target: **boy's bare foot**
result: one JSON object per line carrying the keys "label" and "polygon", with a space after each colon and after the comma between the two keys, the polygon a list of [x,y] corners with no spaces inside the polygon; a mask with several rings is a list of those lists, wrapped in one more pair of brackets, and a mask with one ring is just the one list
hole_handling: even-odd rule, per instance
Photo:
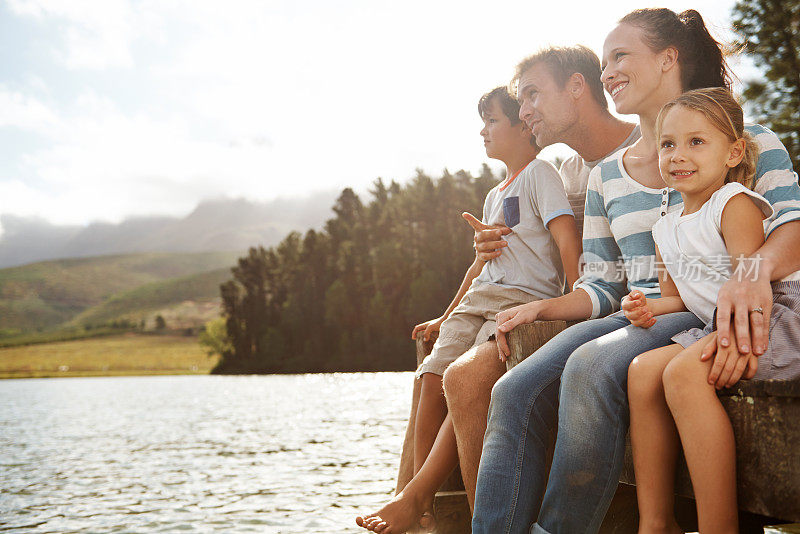
{"label": "boy's bare foot", "polygon": [[434,525],[435,521],[430,510],[432,506],[432,498],[428,498],[427,502],[415,498],[413,493],[404,491],[398,494],[388,503],[375,513],[364,516],[357,516],[356,521],[357,525],[374,532],[381,534],[403,534],[407,532],[414,532],[430,530]]}

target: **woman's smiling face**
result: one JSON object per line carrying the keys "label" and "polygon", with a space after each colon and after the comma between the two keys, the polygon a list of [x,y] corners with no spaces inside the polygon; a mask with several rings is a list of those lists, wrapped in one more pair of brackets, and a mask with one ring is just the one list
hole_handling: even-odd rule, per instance
{"label": "woman's smiling face", "polygon": [[656,93],[662,79],[665,52],[655,52],[644,42],[644,29],[621,22],[606,38],[603,49],[602,66],[603,70],[601,78],[605,88],[613,100],[617,112],[621,114],[637,114],[647,102],[648,98]]}

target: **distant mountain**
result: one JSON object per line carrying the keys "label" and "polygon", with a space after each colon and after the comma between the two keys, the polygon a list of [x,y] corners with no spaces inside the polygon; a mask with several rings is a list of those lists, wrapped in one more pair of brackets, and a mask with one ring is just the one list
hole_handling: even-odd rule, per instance
{"label": "distant mountain", "polygon": [[[95,323],[123,317],[132,318],[141,316],[141,312],[176,305],[186,300],[209,300],[219,298],[218,284],[228,278],[226,274],[242,252],[214,252],[210,253],[153,253],[51,261],[16,267],[0,269],[0,334],[26,333],[38,330],[49,330],[69,323],[78,324]],[[84,320],[78,320],[78,316],[83,313]]]}
{"label": "distant mountain", "polygon": [[301,231],[320,226],[333,215],[331,209],[336,197],[336,192],[323,192],[301,199],[279,199],[268,202],[252,202],[242,199],[220,199],[201,202],[193,212],[183,218],[158,216],[130,218],[118,224],[96,222],[85,226],[58,226],[38,218],[0,215],[0,268],[21,265],[46,260],[144,252],[186,252],[245,251],[248,247],[259,245],[270,246],[276,244],[293,230]]}

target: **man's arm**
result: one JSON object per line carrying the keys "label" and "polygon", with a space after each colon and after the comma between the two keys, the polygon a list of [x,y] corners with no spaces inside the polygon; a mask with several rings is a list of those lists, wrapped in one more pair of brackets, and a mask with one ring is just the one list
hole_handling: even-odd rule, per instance
{"label": "man's arm", "polygon": [[569,293],[559,297],[534,301],[523,305],[517,306],[501,312],[496,315],[496,338],[501,360],[505,359],[510,353],[506,337],[506,333],[521,324],[531,323],[537,320],[580,320],[589,318],[592,313],[593,306],[592,301],[585,289],[577,289]]}

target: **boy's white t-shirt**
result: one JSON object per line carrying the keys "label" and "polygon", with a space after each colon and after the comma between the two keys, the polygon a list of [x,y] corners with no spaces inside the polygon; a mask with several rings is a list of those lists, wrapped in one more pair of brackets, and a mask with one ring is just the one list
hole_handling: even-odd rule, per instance
{"label": "boy's white t-shirt", "polygon": [[[676,210],[662,217],[653,225],[652,233],[667,272],[673,280],[686,307],[707,324],[711,324],[719,290],[732,275],[732,264],[721,233],[721,219],[723,210],[730,199],[741,193],[748,195],[762,211],[768,220],[775,211],[765,198],[739,183],[734,182],[726,184],[712,195],[698,211],[688,215],[682,215],[683,210]],[[770,221],[764,220],[764,227]],[[745,269],[752,267],[744,264]]]}
{"label": "boy's white t-shirt", "polygon": [[499,257],[486,262],[476,281],[520,289],[542,299],[562,296],[565,279],[559,250],[547,227],[551,220],[561,215],[574,216],[559,173],[551,163],[542,160],[534,159],[510,181],[506,180],[491,190],[486,196],[483,212],[483,223],[488,224],[506,224],[513,232],[503,237],[508,243]]}

